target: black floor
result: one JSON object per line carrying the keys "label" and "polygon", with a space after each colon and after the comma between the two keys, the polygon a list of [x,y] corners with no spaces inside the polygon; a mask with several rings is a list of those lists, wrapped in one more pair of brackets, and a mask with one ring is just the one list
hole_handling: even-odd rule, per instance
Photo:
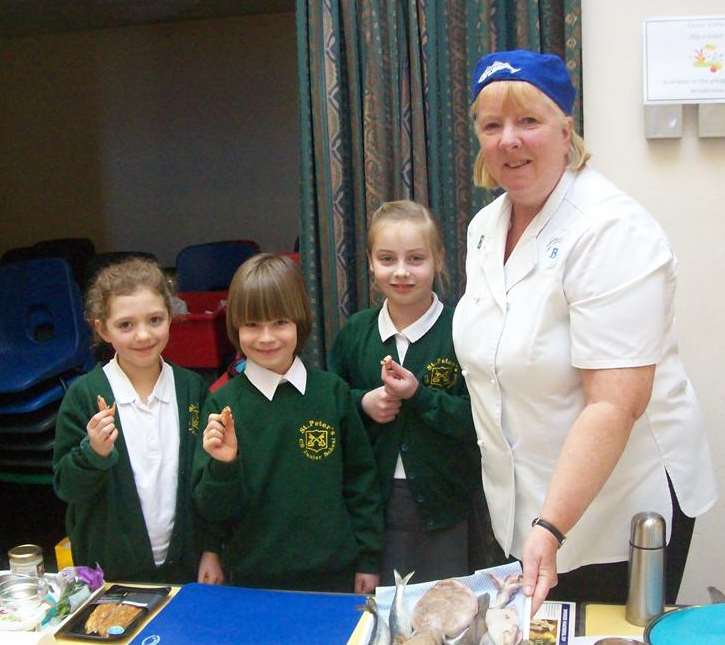
{"label": "black floor", "polygon": [[7,551],[15,545],[30,543],[39,545],[43,548],[45,567],[47,571],[56,571],[56,564],[54,546],[65,534],[64,522],[65,504],[56,497],[51,486],[45,485],[15,484],[0,482],[0,569],[8,569]]}

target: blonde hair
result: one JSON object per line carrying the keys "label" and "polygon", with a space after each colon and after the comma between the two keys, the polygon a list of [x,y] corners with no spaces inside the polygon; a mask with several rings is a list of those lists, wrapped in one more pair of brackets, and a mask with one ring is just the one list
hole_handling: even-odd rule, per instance
{"label": "blonde hair", "polygon": [[234,274],[229,288],[226,319],[227,336],[237,350],[241,351],[239,343],[239,329],[243,324],[253,321],[270,321],[284,319],[293,321],[297,328],[297,345],[294,353],[299,353],[311,331],[312,319],[309,299],[301,272],[296,264],[289,257],[264,253],[253,256],[243,263]]}
{"label": "blonde hair", "polygon": [[448,277],[445,265],[445,249],[439,225],[428,208],[420,203],[409,200],[399,200],[395,201],[385,202],[373,213],[368,231],[367,242],[368,259],[371,263],[375,238],[380,228],[387,224],[396,224],[402,222],[410,222],[418,225],[427,241],[432,253],[435,267],[437,287],[443,291],[448,283]]}
{"label": "blonde hair", "polygon": [[170,317],[172,313],[171,301],[172,297],[172,289],[165,275],[157,263],[151,260],[140,258],[130,258],[120,262],[112,264],[102,269],[95,275],[86,295],[85,316],[93,332],[94,342],[98,343],[102,341],[95,328],[95,321],[99,321],[104,327],[110,313],[110,301],[112,297],[124,295],[131,295],[140,289],[146,288],[160,296]]}
{"label": "blonde hair", "polygon": [[[476,117],[477,110],[486,95],[490,97],[495,97],[504,104],[508,103],[519,109],[544,101],[555,111],[562,124],[570,127],[571,142],[567,160],[567,167],[574,171],[582,170],[591,156],[587,149],[581,136],[574,130],[572,118],[564,113],[555,102],[545,94],[529,83],[520,81],[490,83],[480,92],[471,106],[470,113],[473,119],[475,131],[478,135],[478,125]],[[483,151],[479,149],[473,168],[473,179],[475,185],[488,189],[497,188],[498,184],[491,174],[486,165]]]}

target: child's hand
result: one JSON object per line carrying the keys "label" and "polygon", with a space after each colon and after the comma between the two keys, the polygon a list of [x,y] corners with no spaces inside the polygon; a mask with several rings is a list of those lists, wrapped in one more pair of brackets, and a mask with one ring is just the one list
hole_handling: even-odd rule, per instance
{"label": "child's hand", "polygon": [[370,418],[379,423],[387,423],[393,421],[399,412],[401,405],[400,397],[394,396],[387,392],[384,386],[381,386],[368,392],[362,397],[361,404],[364,411]]}
{"label": "child's hand", "polygon": [[209,584],[224,584],[224,574],[218,554],[213,552],[205,551],[202,555],[200,560],[198,572],[198,583]]}
{"label": "child's hand", "polygon": [[238,451],[237,437],[236,435],[234,421],[230,408],[227,405],[220,414],[210,414],[208,420],[208,424],[203,434],[203,449],[214,458],[223,462],[230,462],[236,459]]}
{"label": "child's hand", "polygon": [[94,415],[89,421],[87,425],[87,431],[91,448],[95,453],[102,457],[107,457],[111,452],[115,443],[118,433],[114,423],[115,419],[116,402],[109,408],[102,396],[98,395],[98,402],[99,412]]}
{"label": "child's hand", "polygon": [[372,574],[356,572],[354,584],[354,593],[365,594],[374,593],[379,583],[379,576],[375,574]]}
{"label": "child's hand", "polygon": [[401,399],[408,399],[412,397],[417,390],[419,383],[414,374],[400,365],[392,359],[388,359],[383,362],[381,373],[381,378],[384,384],[385,389],[390,395],[395,396]]}

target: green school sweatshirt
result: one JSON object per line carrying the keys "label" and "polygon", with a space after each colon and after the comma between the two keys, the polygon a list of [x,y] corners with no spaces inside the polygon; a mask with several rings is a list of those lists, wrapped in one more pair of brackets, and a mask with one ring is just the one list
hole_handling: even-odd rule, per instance
{"label": "green school sweatshirt", "polygon": [[[101,457],[91,449],[86,429],[89,419],[98,411],[97,396],[102,395],[110,407],[115,399],[101,364],[73,383],[64,397],[57,418],[53,461],[55,490],[58,496],[68,504],[66,515],[66,529],[71,542],[73,560],[76,565],[101,565],[107,580],[143,581],[160,580],[155,564],[118,412],[115,418],[118,435],[112,451],[107,457]],[[195,445],[200,434],[200,411],[206,395],[206,386],[200,376],[189,370],[172,365],[178,406],[180,426],[178,484],[175,521],[166,561],[162,568],[167,582],[187,582],[195,580],[200,553],[195,540],[195,521],[191,497],[191,470]]]}
{"label": "green school sweatshirt", "polygon": [[206,549],[220,552],[223,542],[223,562],[231,583],[246,586],[295,589],[326,588],[326,581],[338,580],[343,572],[355,572],[377,573],[382,541],[383,520],[379,485],[372,451],[346,384],[332,373],[307,368],[307,382],[304,396],[288,382],[279,385],[271,402],[241,373],[208,398],[203,417],[204,426],[210,412],[218,413],[228,404],[233,411],[240,456],[232,463],[219,462],[200,450],[194,464],[194,500],[200,515],[217,524],[207,534]]}
{"label": "green school sweatshirt", "polygon": [[403,366],[415,374],[420,384],[413,397],[403,401],[400,412],[392,422],[379,424],[365,414],[360,403],[364,394],[381,386],[381,361],[387,354],[399,361],[394,335],[383,343],[377,326],[380,307],[363,310],[352,316],[336,338],[331,357],[331,369],[342,377],[351,387],[353,396],[368,431],[377,462],[385,502],[390,498],[397,457],[401,455],[409,486],[427,530],[449,527],[465,519],[472,508],[471,499],[472,491],[481,485],[481,462],[467,390],[453,346],[451,329],[453,308],[446,306],[432,328],[408,348]]}

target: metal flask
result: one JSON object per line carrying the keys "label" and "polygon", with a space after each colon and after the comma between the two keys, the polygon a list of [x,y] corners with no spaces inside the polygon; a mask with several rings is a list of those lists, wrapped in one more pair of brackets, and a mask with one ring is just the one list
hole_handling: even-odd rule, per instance
{"label": "metal flask", "polygon": [[626,620],[634,625],[644,626],[655,616],[661,614],[664,610],[665,544],[666,534],[664,517],[655,512],[641,512],[633,516],[631,523],[629,558],[628,595],[626,607]]}

